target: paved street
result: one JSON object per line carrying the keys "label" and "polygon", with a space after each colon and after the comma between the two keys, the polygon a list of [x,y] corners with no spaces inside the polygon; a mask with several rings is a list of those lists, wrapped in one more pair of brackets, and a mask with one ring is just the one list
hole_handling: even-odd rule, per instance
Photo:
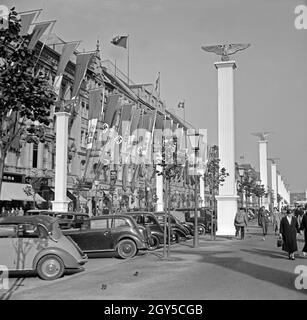
{"label": "paved street", "polygon": [[[245,241],[219,238],[212,242],[208,236],[201,239],[199,248],[193,248],[192,241],[173,246],[171,250],[171,258],[168,262],[161,259],[162,251],[140,255],[134,259],[127,261],[112,258],[90,259],[86,266],[86,271],[76,274],[65,276],[61,279],[51,282],[43,281],[35,277],[28,277],[10,293],[5,296],[11,299],[85,299],[186,299],[307,299],[306,290],[295,290],[294,281],[297,276],[294,272],[295,265],[307,265],[307,259],[297,257],[295,261],[288,260],[286,256],[276,245],[276,239],[275,235],[269,235],[264,242],[261,238],[260,228],[254,225],[248,229],[248,234]],[[303,246],[303,238],[299,237],[299,248]],[[22,280],[15,278],[10,278],[11,283]]]}

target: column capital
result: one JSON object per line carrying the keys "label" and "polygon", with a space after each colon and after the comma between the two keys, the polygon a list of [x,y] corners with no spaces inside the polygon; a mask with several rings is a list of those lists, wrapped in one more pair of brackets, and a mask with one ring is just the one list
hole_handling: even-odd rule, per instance
{"label": "column capital", "polygon": [[234,69],[238,68],[237,67],[236,62],[233,60],[229,60],[231,61],[219,61],[214,63],[214,64],[217,69],[219,68],[223,68],[232,67]]}
{"label": "column capital", "polygon": [[55,114],[58,118],[58,116],[62,116],[69,117],[70,115],[70,113],[63,111],[58,111],[60,112],[55,112]]}

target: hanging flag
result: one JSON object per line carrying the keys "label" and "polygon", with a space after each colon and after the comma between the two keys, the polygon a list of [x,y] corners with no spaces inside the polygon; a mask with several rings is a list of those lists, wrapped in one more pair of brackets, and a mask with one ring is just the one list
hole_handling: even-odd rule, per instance
{"label": "hanging flag", "polygon": [[97,126],[98,121],[102,113],[103,103],[103,88],[98,88],[93,90],[89,91],[89,111],[88,130],[87,147],[86,145],[87,150],[91,150],[93,145],[93,141]]}
{"label": "hanging flag", "polygon": [[72,43],[67,43],[63,46],[61,55],[56,74],[57,76],[63,74],[65,70],[66,66],[70,59],[72,55],[76,49],[80,42],[70,42]]}
{"label": "hanging flag", "polygon": [[37,14],[37,12],[29,12],[31,13],[26,13],[20,14],[21,24],[20,32],[19,33],[20,36],[25,36],[27,35],[31,25],[32,24],[34,19]]}
{"label": "hanging flag", "polygon": [[59,99],[59,95],[61,87],[61,86],[63,75],[62,73],[61,75],[59,75],[55,76],[53,87],[54,91],[58,97]]}
{"label": "hanging flag", "polygon": [[35,26],[32,33],[30,42],[29,43],[28,48],[29,50],[33,50],[40,39],[49,26],[53,23],[54,23],[54,21],[50,22],[43,22],[35,25]]}
{"label": "hanging flag", "polygon": [[106,110],[104,116],[104,123],[105,123],[110,127],[111,127],[115,117],[116,113],[116,111],[120,109],[121,108],[120,99],[120,95],[118,94],[112,94],[114,95],[110,95],[107,97],[106,106]]}
{"label": "hanging flag", "polygon": [[72,95],[72,99],[73,99],[78,95],[80,88],[82,82],[85,76],[88,66],[89,63],[94,54],[93,52],[91,53],[81,53],[77,55],[76,65],[75,72],[73,88]]}
{"label": "hanging flag", "polygon": [[118,36],[114,37],[111,41],[111,43],[117,46],[124,47],[122,48],[127,48],[127,46],[128,36]]}

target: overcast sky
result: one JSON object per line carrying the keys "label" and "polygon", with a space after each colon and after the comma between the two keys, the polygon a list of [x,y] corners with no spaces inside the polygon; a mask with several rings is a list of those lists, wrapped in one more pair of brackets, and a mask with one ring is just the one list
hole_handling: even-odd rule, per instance
{"label": "overcast sky", "polygon": [[[94,50],[97,38],[101,41],[103,59],[117,60],[117,64],[123,71],[127,71],[127,58],[125,49],[111,45],[110,40],[117,35],[130,34],[130,77],[136,83],[155,82],[158,72],[161,72],[161,97],[166,101],[168,108],[176,108],[179,101],[186,99],[186,119],[198,128],[208,128],[209,144],[217,144],[217,75],[213,63],[218,59],[214,54],[206,53],[200,49],[201,45],[208,45],[224,43],[251,43],[251,48],[236,54],[235,59],[238,67],[235,72],[235,92],[236,160],[240,161],[241,155],[258,170],[259,166],[257,137],[250,136],[250,132],[273,131],[268,143],[269,157],[280,157],[278,168],[292,192],[307,190],[307,104],[306,76],[307,72],[307,30],[296,30],[294,26],[295,15],[294,10],[297,5],[306,4],[306,0],[124,0],[13,0],[5,0],[1,2],[9,6],[15,5],[17,11],[30,9],[43,8],[40,19],[58,19],[54,31],[66,41],[84,40],[78,49]],[[182,115],[181,108],[178,114]]]}

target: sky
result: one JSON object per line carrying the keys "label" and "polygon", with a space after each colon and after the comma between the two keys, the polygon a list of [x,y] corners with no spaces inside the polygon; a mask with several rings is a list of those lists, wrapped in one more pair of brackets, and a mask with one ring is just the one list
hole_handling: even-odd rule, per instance
{"label": "sky", "polygon": [[268,139],[268,156],[280,158],[278,168],[292,193],[307,190],[307,104],[306,78],[307,74],[307,30],[296,30],[294,23],[296,16],[295,7],[302,4],[307,5],[306,0],[134,0],[2,0],[3,5],[15,6],[17,11],[43,8],[40,20],[57,20],[54,30],[64,41],[82,40],[79,50],[95,50],[96,40],[100,40],[103,60],[108,59],[115,61],[121,70],[127,72],[127,51],[110,43],[111,39],[116,36],[129,34],[130,58],[130,77],[134,83],[154,83],[160,71],[161,98],[165,100],[168,108],[174,108],[179,116],[183,116],[182,109],[177,109],[178,101],[186,100],[186,119],[196,127],[208,129],[208,141],[210,145],[217,144],[217,73],[213,63],[219,60],[216,55],[202,51],[200,46],[229,43],[250,43],[251,47],[233,56],[237,66],[235,73],[235,117],[236,161],[250,163],[259,171],[259,158],[257,138],[251,135],[252,132],[268,131],[272,132]]}

